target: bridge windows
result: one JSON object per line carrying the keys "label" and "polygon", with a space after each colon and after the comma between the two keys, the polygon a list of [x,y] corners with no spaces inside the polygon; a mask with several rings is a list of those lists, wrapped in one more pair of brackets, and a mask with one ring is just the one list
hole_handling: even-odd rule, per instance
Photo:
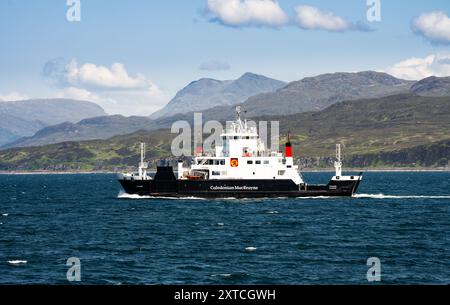
{"label": "bridge windows", "polygon": [[216,165],[224,166],[226,164],[225,159],[197,159],[196,165]]}
{"label": "bridge windows", "polygon": [[257,165],[261,165],[263,164],[267,165],[269,164],[269,160],[263,160],[265,161],[259,160],[247,160],[247,164],[249,165],[253,165],[253,164]]}
{"label": "bridge windows", "polygon": [[255,140],[259,138],[256,136],[222,136],[222,139],[225,140]]}

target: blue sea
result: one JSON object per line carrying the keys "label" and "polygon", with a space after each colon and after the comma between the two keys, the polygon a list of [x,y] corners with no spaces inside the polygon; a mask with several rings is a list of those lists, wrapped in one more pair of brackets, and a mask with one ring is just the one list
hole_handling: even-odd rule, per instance
{"label": "blue sea", "polygon": [[[81,284],[367,284],[368,258],[377,257],[381,264],[381,284],[450,284],[450,172],[384,172],[380,173],[366,173],[356,198],[319,198],[238,200],[162,199],[142,198],[123,194],[115,176],[106,174],[74,175],[0,175],[0,284],[68,284],[66,261],[73,256],[80,259]],[[332,173],[305,173],[305,179],[310,183],[326,183]]]}

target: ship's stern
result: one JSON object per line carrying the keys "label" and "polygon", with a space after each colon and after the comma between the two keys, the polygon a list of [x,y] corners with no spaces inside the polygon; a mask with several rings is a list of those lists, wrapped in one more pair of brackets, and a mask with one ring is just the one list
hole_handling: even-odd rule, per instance
{"label": "ship's stern", "polygon": [[118,180],[126,194],[143,196],[150,195],[151,185],[152,180],[148,177],[143,178],[143,177],[136,176],[132,174],[118,174]]}
{"label": "ship's stern", "polygon": [[363,172],[358,175],[350,176],[335,176],[332,178],[327,186],[329,192],[339,196],[354,196],[356,193],[363,178]]}

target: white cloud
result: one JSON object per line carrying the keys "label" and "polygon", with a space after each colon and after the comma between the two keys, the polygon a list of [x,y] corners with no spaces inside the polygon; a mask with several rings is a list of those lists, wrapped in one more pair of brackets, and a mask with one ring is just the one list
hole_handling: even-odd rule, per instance
{"label": "white cloud", "polygon": [[115,89],[122,90],[147,88],[152,85],[150,81],[146,79],[144,75],[138,74],[134,77],[130,76],[126,70],[124,65],[120,63],[113,63],[110,68],[89,63],[78,66],[77,60],[73,59],[66,67],[66,77],[68,82],[72,85],[80,85],[88,87],[96,87],[106,89]]}
{"label": "white cloud", "polygon": [[350,30],[359,31],[370,31],[371,29],[366,25],[360,22],[356,23],[353,23],[341,17],[336,15],[332,12],[321,10],[315,7],[306,5],[300,5],[295,8],[296,16],[296,21],[299,27],[308,30],[324,30],[332,32],[341,32]]}
{"label": "white cloud", "polygon": [[104,109],[109,109],[108,112],[112,113],[116,113],[128,115],[148,115],[158,110],[165,105],[168,101],[168,96],[156,86],[154,86],[142,91],[129,91],[117,92],[113,94],[105,94],[105,97],[117,100],[117,104],[111,107]]}
{"label": "white cloud", "polygon": [[208,71],[212,71],[229,70],[231,67],[228,63],[223,61],[213,60],[214,61],[209,61],[201,64],[199,67],[200,70]]}
{"label": "white cloud", "polygon": [[432,76],[443,77],[450,76],[450,53],[442,53],[438,54],[434,54],[421,58],[413,57],[400,62],[386,69],[386,72],[396,77],[404,79],[415,80],[420,80],[424,78]]}
{"label": "white cloud", "polygon": [[287,15],[275,0],[208,0],[208,10],[215,16],[215,20],[227,25],[234,26],[263,26],[278,27],[287,24],[289,20]]}
{"label": "white cloud", "polygon": [[28,98],[27,96],[17,92],[13,92],[6,94],[1,94],[0,92],[0,101],[14,101],[27,100]]}
{"label": "white cloud", "polygon": [[56,97],[68,98],[72,99],[92,101],[104,108],[107,113],[112,114],[135,115],[148,115],[159,109],[168,101],[168,97],[161,89],[142,74],[130,75],[122,63],[114,63],[109,67],[88,63],[80,64],[74,59],[67,63],[62,58],[57,58],[46,63],[43,70],[44,77],[50,79],[52,84],[56,84],[59,88]]}
{"label": "white cloud", "polygon": [[342,31],[346,30],[350,27],[350,23],[344,19],[340,17],[335,15],[331,12],[323,11],[315,7],[305,5],[301,5],[296,7],[297,21],[300,27],[307,29],[321,29],[329,31]]}
{"label": "white cloud", "polygon": [[414,32],[423,36],[427,39],[433,43],[440,44],[450,44],[450,19],[444,12],[440,11],[435,11],[431,12],[425,13],[418,17],[413,19],[411,27]]}

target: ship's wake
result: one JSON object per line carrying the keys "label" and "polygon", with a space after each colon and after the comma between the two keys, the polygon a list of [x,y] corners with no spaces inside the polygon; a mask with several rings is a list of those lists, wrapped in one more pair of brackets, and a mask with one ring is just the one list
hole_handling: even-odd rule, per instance
{"label": "ship's wake", "polygon": [[135,194],[129,194],[121,191],[118,195],[117,198],[122,199],[133,199],[137,200],[148,199],[156,199],[175,200],[205,200],[204,198],[196,197],[167,197],[153,196],[145,195],[143,196]]}
{"label": "ship's wake", "polygon": [[437,196],[429,195],[431,196],[423,195],[395,195],[375,194],[356,194],[352,196],[354,197],[352,198],[359,198],[380,199],[450,199],[450,195]]}
{"label": "ship's wake", "polygon": [[[388,195],[380,193],[381,194],[354,194],[352,198],[367,199],[450,199],[450,195]],[[183,197],[168,197],[152,196],[146,195],[142,196],[135,194],[129,194],[122,191],[118,194],[117,198],[122,199],[132,199],[136,200],[149,199],[177,200],[214,200],[205,198],[191,196]],[[228,198],[217,198],[216,200],[225,201],[233,201],[248,202],[266,200],[275,200],[286,199],[286,197],[270,198],[240,198],[242,199],[232,197]],[[315,197],[299,197],[296,199],[339,199],[343,197],[313,196]]]}

